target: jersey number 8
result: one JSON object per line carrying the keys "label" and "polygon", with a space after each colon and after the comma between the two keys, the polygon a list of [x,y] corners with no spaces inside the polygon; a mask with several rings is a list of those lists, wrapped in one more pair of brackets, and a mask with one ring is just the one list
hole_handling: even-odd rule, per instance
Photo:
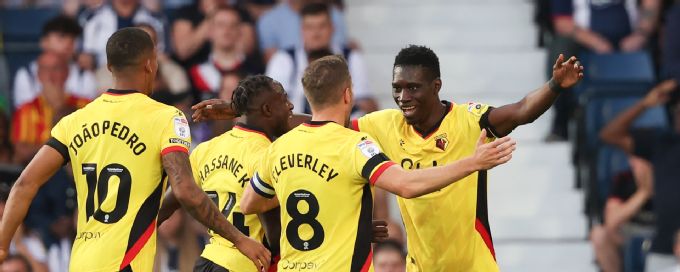
{"label": "jersey number 8", "polygon": [[[319,204],[317,198],[311,192],[304,190],[297,190],[289,195],[286,202],[286,210],[292,219],[286,226],[286,236],[289,243],[293,248],[302,251],[308,251],[316,249],[322,245],[325,236],[323,228],[319,221],[315,220],[319,212]],[[313,232],[312,237],[306,240],[304,240],[300,237],[299,228],[304,224],[309,225]],[[299,211],[298,203],[302,201],[306,202],[308,209],[307,213],[303,214]]]}

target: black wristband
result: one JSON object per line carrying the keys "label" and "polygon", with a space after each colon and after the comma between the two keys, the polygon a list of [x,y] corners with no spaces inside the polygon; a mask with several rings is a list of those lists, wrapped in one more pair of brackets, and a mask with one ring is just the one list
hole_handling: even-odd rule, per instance
{"label": "black wristband", "polygon": [[550,90],[556,92],[556,93],[560,93],[564,91],[565,89],[560,86],[555,80],[551,78],[548,82],[548,86]]}

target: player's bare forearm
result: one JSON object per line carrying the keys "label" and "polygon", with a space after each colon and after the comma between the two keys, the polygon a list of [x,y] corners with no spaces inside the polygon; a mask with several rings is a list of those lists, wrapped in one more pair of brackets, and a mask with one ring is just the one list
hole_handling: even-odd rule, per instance
{"label": "player's bare forearm", "polygon": [[159,226],[160,225],[166,220],[181,206],[171,189],[169,189],[166,193],[164,198],[163,203],[159,211],[159,215],[157,221]]}
{"label": "player's bare forearm", "polygon": [[43,146],[38,152],[34,158],[23,171],[11,190],[9,197],[5,205],[4,213],[0,227],[0,258],[4,258],[7,253],[6,251],[13,236],[18,227],[24,219],[29,207],[39,188],[53,175],[57,172],[65,160],[58,151],[51,147],[47,146]]}
{"label": "player's bare forearm", "polygon": [[604,226],[609,230],[618,230],[619,227],[625,223],[631,220],[632,217],[640,211],[649,198],[650,196],[649,194],[641,191],[636,191],[631,197],[622,203],[617,205],[612,205],[608,201],[605,211]]}
{"label": "player's bare forearm", "polygon": [[259,213],[258,217],[265,231],[265,235],[267,239],[269,245],[273,252],[278,252],[279,246],[279,241],[281,232],[280,209],[278,207],[263,213]]}
{"label": "player's bare forearm", "polygon": [[534,121],[549,109],[558,97],[559,93],[551,90],[548,83],[546,83],[538,89],[532,92],[519,101],[515,103],[502,106],[493,110],[489,114],[489,121],[499,135],[494,136],[501,137],[506,136],[514,130],[518,126],[530,123]]}
{"label": "player's bare forearm", "polygon": [[172,152],[162,156],[163,165],[168,176],[175,198],[188,213],[204,225],[226,239],[236,244],[239,239],[245,238],[220,212],[218,208],[196,184],[193,179],[188,154],[183,152]]}
{"label": "player's bare forearm", "polygon": [[477,148],[474,155],[440,167],[420,169],[413,171],[407,171],[396,164],[386,169],[378,178],[375,183],[375,186],[379,187],[405,198],[412,198],[421,196],[441,189],[471,174],[476,171],[489,169],[509,161],[512,153],[515,149],[516,142],[508,137],[502,138],[490,143],[483,143],[486,139],[486,131],[482,130],[477,144]]}
{"label": "player's bare forearm", "polygon": [[473,164],[472,159],[464,159],[442,167],[437,167],[415,170],[417,171],[407,171],[397,165],[394,165],[385,170],[374,185],[381,188],[408,199],[418,197],[441,189],[480,169]]}
{"label": "player's bare forearm", "polygon": [[247,185],[242,196],[240,205],[241,209],[244,214],[257,214],[266,212],[275,208],[279,206],[278,200],[276,196],[270,199],[261,196],[253,189],[251,185]]}
{"label": "player's bare forearm", "polygon": [[629,130],[634,120],[647,109],[641,101],[619,115],[602,129],[599,135],[602,140],[606,143],[616,146],[629,154],[633,152],[633,141]]}

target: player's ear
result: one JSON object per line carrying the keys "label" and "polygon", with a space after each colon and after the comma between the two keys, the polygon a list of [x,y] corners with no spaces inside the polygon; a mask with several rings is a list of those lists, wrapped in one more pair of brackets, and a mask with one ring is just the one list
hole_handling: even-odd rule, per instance
{"label": "player's ear", "polygon": [[351,104],[352,102],[353,96],[351,87],[347,87],[344,91],[343,96],[343,102],[346,104]]}
{"label": "player's ear", "polygon": [[272,111],[271,106],[267,103],[263,103],[260,108],[263,116],[268,117],[272,115]]}
{"label": "player's ear", "polygon": [[436,77],[438,78],[434,79],[433,84],[434,82],[434,89],[436,93],[439,93],[440,90],[442,85],[442,81],[440,77]]}
{"label": "player's ear", "polygon": [[146,72],[151,73],[153,72],[151,61],[151,60],[149,57],[147,60],[146,58],[145,66],[144,68]]}

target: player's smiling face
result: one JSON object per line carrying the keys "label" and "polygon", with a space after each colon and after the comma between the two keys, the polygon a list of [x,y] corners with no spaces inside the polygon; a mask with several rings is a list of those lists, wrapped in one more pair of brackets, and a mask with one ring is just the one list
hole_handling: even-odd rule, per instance
{"label": "player's smiling face", "polygon": [[395,102],[402,112],[408,124],[413,125],[425,122],[436,107],[440,103],[438,93],[441,86],[441,79],[433,77],[427,69],[421,66],[404,65],[406,66],[395,66],[393,70],[392,93]]}
{"label": "player's smiling face", "polygon": [[275,124],[277,124],[275,130],[277,135],[273,136],[280,136],[288,131],[290,127],[290,121],[292,117],[292,111],[294,107],[292,103],[288,99],[287,94],[284,90],[280,84],[274,84],[274,91],[271,95],[271,100],[270,104],[272,108],[272,117],[276,120]]}

